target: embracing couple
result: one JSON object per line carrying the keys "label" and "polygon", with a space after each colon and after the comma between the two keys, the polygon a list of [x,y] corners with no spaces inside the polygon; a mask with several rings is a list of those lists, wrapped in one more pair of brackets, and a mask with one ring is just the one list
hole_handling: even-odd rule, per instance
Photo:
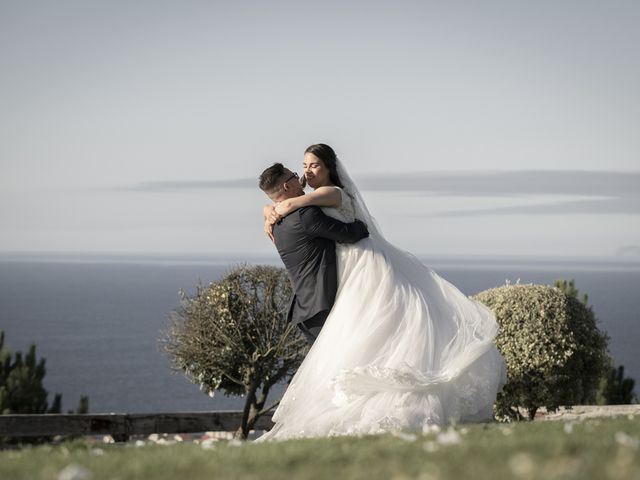
{"label": "embracing couple", "polygon": [[[492,407],[498,391],[506,380],[504,360],[493,343],[498,328],[495,316],[486,306],[469,298],[411,254],[390,244],[379,231],[358,190],[332,148],[322,143],[307,148],[303,156],[304,178],[279,163],[267,168],[260,177],[259,186],[274,203],[264,208],[265,230],[274,242],[291,280],[294,292],[287,319],[299,327],[312,347],[293,377],[272,418],[276,425],[256,441],[304,437],[376,433],[444,424],[454,420],[480,421],[492,418]],[[314,189],[305,195],[305,184]]]}

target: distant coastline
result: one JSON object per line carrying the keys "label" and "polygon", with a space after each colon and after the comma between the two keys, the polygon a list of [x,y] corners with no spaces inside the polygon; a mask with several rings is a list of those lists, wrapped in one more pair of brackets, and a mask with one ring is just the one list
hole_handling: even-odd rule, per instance
{"label": "distant coastline", "polygon": [[[280,260],[276,254],[227,252],[221,253],[198,253],[190,254],[171,252],[162,253],[132,252],[10,252],[0,252],[0,262],[17,262],[131,264],[182,265],[216,265],[257,264],[281,265]],[[433,268],[468,269],[506,268],[553,269],[572,268],[570,269],[640,271],[640,255],[580,256],[520,255],[416,254],[419,259]]]}

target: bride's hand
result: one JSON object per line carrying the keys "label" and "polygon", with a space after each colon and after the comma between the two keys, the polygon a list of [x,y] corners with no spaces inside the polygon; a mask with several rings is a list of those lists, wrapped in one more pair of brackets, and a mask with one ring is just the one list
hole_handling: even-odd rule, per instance
{"label": "bride's hand", "polygon": [[274,204],[276,205],[270,205],[266,207],[265,207],[264,211],[265,221],[271,224],[272,225],[280,221],[283,218],[277,211],[275,207],[279,204]]}
{"label": "bride's hand", "polygon": [[286,216],[293,211],[289,202],[285,200],[285,201],[280,202],[276,203],[274,208],[274,212],[282,218]]}

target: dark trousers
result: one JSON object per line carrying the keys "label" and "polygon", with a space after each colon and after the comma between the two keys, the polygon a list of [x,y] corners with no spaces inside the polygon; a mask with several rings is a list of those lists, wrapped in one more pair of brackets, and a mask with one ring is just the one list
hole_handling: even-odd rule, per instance
{"label": "dark trousers", "polygon": [[318,336],[324,324],[326,319],[329,314],[329,310],[324,310],[315,315],[311,318],[297,324],[300,329],[305,336],[309,344],[312,345]]}

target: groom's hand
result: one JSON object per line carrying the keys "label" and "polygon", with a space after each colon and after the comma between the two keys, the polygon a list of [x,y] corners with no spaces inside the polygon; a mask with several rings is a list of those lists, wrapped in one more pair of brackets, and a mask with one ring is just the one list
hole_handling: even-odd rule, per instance
{"label": "groom's hand", "polygon": [[361,239],[369,237],[369,232],[366,224],[363,222],[359,220],[355,220],[353,223],[358,226],[358,227],[361,231]]}
{"label": "groom's hand", "polygon": [[264,227],[264,231],[271,241],[275,244],[275,240],[273,236],[273,225],[283,218],[276,212],[273,204],[263,206],[263,215],[265,219]]}
{"label": "groom's hand", "polygon": [[269,238],[273,243],[275,243],[275,239],[273,235],[273,224],[268,221],[270,220],[266,220],[264,226],[264,231]]}

